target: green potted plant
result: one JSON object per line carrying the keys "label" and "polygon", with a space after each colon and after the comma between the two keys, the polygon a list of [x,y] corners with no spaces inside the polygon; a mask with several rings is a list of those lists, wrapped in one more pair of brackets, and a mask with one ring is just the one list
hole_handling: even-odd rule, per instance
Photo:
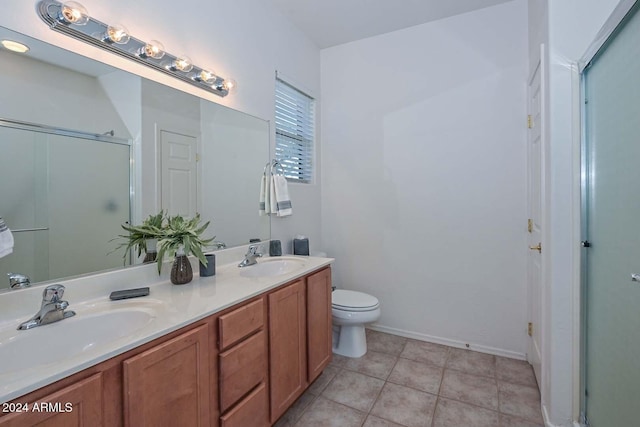
{"label": "green potted plant", "polygon": [[145,219],[141,225],[137,226],[126,224],[120,226],[130,234],[124,235],[117,236],[127,241],[120,244],[117,249],[125,246],[125,252],[122,258],[126,258],[132,248],[136,250],[138,259],[142,254],[144,250],[145,256],[143,263],[147,263],[155,261],[157,257],[157,245],[158,239],[162,237],[163,233],[163,222],[165,218],[165,212],[161,211],[155,215],[151,215]]}
{"label": "green potted plant", "polygon": [[163,258],[166,256],[174,257],[174,261],[171,272],[171,282],[174,284],[183,284],[188,283],[192,280],[193,276],[191,265],[187,257],[192,254],[205,266],[208,264],[203,252],[203,247],[207,246],[214,238],[208,239],[203,239],[201,235],[206,229],[210,222],[208,221],[202,225],[200,223],[200,213],[191,219],[187,219],[182,216],[178,215],[168,218],[159,241],[159,249],[157,261],[158,265],[158,272],[161,272]]}

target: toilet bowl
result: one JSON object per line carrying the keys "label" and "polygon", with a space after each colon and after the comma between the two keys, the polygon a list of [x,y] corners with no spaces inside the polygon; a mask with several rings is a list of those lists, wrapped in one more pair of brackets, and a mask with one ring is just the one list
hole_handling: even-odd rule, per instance
{"label": "toilet bowl", "polygon": [[335,290],[332,294],[333,345],[333,352],[343,356],[356,358],[365,355],[367,350],[366,337],[364,325],[370,323],[374,322],[379,319],[381,313],[378,299],[365,293],[346,290]]}

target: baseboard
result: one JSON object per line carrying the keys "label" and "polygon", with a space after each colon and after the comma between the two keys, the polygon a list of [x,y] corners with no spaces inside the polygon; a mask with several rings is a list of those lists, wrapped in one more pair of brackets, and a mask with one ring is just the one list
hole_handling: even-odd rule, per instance
{"label": "baseboard", "polygon": [[576,421],[571,421],[567,423],[569,424],[555,424],[551,422],[550,423],[548,412],[546,405],[542,405],[542,414],[545,427],[586,427]]}
{"label": "baseboard", "polygon": [[520,360],[526,360],[526,354],[477,344],[470,343],[439,337],[424,334],[385,326],[378,324],[374,324],[366,326],[370,329],[391,334],[413,339],[465,349],[468,349],[480,352]]}

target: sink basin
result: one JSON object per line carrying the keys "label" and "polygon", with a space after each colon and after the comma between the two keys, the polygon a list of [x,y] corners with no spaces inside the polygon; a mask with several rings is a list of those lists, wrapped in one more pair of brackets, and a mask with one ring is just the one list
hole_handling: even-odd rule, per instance
{"label": "sink basin", "polygon": [[23,331],[18,331],[13,327],[0,331],[0,375],[14,373],[45,365],[58,363],[62,360],[90,351],[98,347],[111,344],[118,339],[129,336],[148,325],[155,319],[154,311],[146,307],[135,308],[131,307],[119,308],[110,308],[105,311],[98,310],[93,306],[88,309],[80,306],[76,311],[78,315],[57,322]]}
{"label": "sink basin", "polygon": [[306,264],[304,260],[296,258],[277,258],[273,259],[266,259],[258,261],[258,264],[251,266],[241,268],[240,275],[246,277],[270,277],[287,274],[303,268]]}

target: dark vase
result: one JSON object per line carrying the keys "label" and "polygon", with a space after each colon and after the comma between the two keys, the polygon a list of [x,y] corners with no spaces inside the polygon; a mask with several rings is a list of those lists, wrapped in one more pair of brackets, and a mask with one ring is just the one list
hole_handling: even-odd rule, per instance
{"label": "dark vase", "polygon": [[145,257],[143,261],[143,263],[150,263],[156,261],[157,255],[157,239],[146,239],[146,252]]}
{"label": "dark vase", "polygon": [[186,255],[176,255],[174,262],[172,266],[171,274],[170,278],[172,283],[176,285],[180,285],[188,283],[192,280],[193,276],[192,268],[189,260]]}
{"label": "dark vase", "polygon": [[146,252],[145,257],[143,261],[143,263],[150,263],[156,261],[157,256],[157,252],[153,251],[155,252]]}

